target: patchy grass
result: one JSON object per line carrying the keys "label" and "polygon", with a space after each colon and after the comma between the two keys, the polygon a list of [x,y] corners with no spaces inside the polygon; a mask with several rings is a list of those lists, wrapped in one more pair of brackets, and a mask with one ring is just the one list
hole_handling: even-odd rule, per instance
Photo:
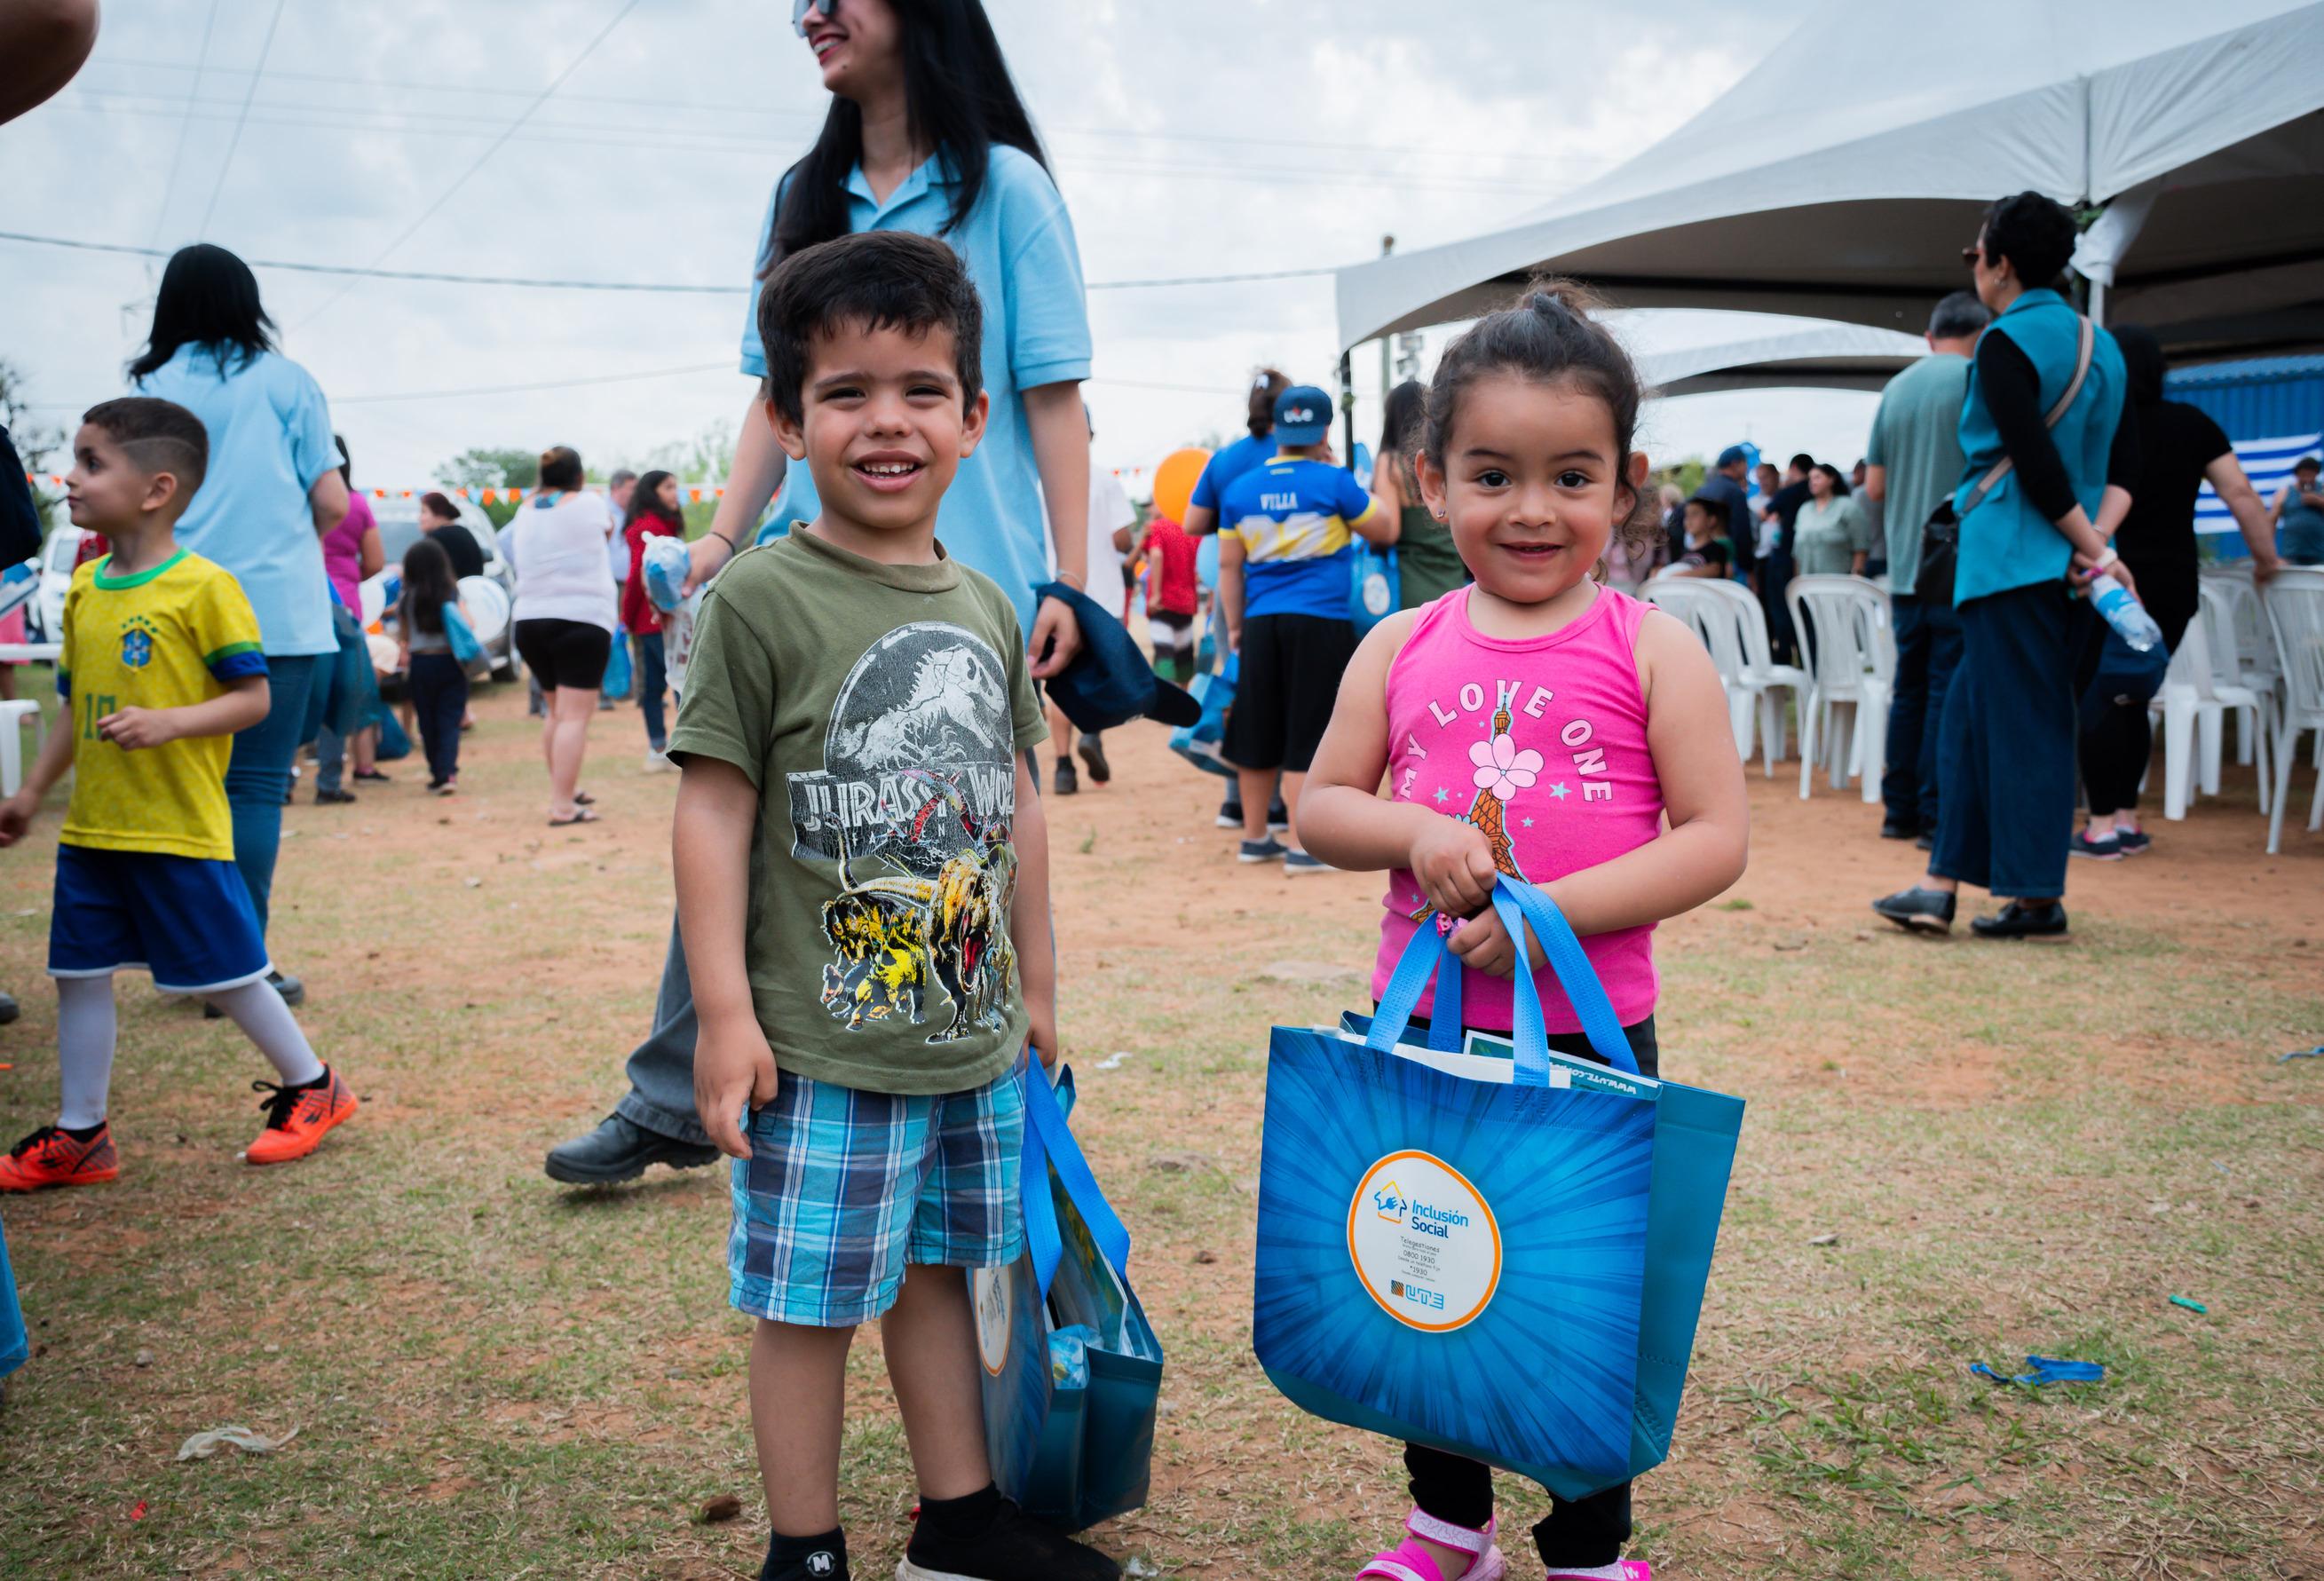
{"label": "patchy grass", "polygon": [[[2324,853],[2261,860],[2248,814],[2211,803],[2144,862],[2075,881],[2076,944],[2061,948],[1937,944],[1876,929],[1861,903],[1897,883],[1858,803],[1824,792],[1808,805],[1755,778],[1755,867],[1734,896],[1662,932],[1665,1069],[1752,1101],[1674,1457],[1638,1487],[1639,1551],[1669,1575],[1843,1578],[2322,1576],[2324,1068],[2271,1059],[2324,1028]],[[645,1027],[667,931],[667,780],[639,776],[633,716],[597,721],[592,773],[608,823],[550,832],[520,694],[491,696],[455,801],[426,800],[411,781],[289,817],[274,947],[314,987],[303,1022],[363,1095],[364,1113],[305,1165],[254,1172],[233,1161],[259,1120],[243,1085],[264,1070],[231,1029],[125,982],[115,1110],[124,1170],[117,1186],[4,1205],[39,1355],[11,1384],[0,1428],[0,1576],[748,1577],[764,1540],[743,1400],[746,1326],[724,1307],[724,1179],[715,1169],[578,1193],[545,1180],[539,1155],[611,1105],[622,1054]],[[1172,1576],[1340,1578],[1388,1538],[1405,1502],[1395,1447],[1290,1410],[1250,1357],[1248,1299],[1267,1025],[1325,1020],[1361,998],[1378,913],[1370,881],[1239,869],[1206,793],[1146,732],[1120,733],[1115,785],[1085,791],[1056,818],[1066,1037],[1082,1068],[1081,1131],[1138,1240],[1136,1276],[1170,1354],[1152,1505],[1097,1535]],[[0,1122],[13,1137],[53,1114],[53,1001],[42,984],[49,865],[40,841],[0,861],[0,958],[27,1014],[0,1036]],[[913,1492],[871,1331],[852,1359],[844,1511],[863,1576],[892,1567]],[[2031,1352],[2105,1362],[2104,1383],[2035,1390],[1972,1379],[1972,1359],[2008,1369]],[[300,1436],[280,1455],[176,1463],[185,1435],[230,1422]],[[1539,1516],[1541,1494],[1502,1478],[1503,1519],[1513,1533]],[[700,1524],[706,1501],[741,1494],[740,1521]]]}

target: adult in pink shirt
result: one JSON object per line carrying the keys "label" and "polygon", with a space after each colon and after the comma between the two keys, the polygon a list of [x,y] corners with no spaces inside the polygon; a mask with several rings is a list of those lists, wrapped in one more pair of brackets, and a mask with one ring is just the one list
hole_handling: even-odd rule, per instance
{"label": "adult in pink shirt", "polygon": [[341,456],[340,474],[346,484],[350,505],[344,519],[320,540],[327,578],[338,607],[334,611],[334,629],[340,649],[327,667],[328,681],[320,698],[320,717],[315,740],[318,766],[316,800],[319,805],[350,804],[356,799],[343,787],[346,756],[352,752],[356,780],[383,780],[375,763],[376,730],[363,724],[376,687],[363,632],[361,583],[384,567],[384,552],[376,521],[364,494],[352,486],[351,466],[344,439],[337,439]]}

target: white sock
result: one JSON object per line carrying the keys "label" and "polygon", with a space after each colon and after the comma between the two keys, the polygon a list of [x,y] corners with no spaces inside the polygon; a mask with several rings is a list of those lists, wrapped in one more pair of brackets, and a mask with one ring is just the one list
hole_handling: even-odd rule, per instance
{"label": "white sock", "polygon": [[274,1067],[283,1085],[300,1086],[320,1077],[324,1068],[309,1043],[290,1008],[272,984],[263,979],[239,987],[205,996],[235,1022]]}
{"label": "white sock", "polygon": [[59,1126],[81,1130],[100,1123],[106,1118],[109,1086],[116,1043],[116,1019],[111,975],[101,976],[55,979],[59,998],[58,1036],[61,1091]]}
{"label": "white sock", "polygon": [[1554,1568],[1548,1572],[1549,1581],[1628,1581],[1628,1572],[1619,1561],[1602,1567]]}

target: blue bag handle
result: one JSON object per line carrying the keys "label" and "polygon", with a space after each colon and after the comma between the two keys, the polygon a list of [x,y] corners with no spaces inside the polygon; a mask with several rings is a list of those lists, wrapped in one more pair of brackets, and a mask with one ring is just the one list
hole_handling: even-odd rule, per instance
{"label": "blue bag handle", "polygon": [[[1543,946],[1550,967],[1577,1012],[1594,1051],[1616,1069],[1631,1076],[1641,1074],[1626,1036],[1596,974],[1566,920],[1542,889],[1499,875],[1496,880],[1492,905],[1512,939],[1523,940],[1527,924]],[[1400,958],[1374,1017],[1366,1044],[1383,1052],[1391,1049],[1406,1032],[1420,991],[1433,975],[1441,975],[1437,1002],[1432,1009],[1428,1047],[1440,1051],[1457,1051],[1462,1046],[1459,983],[1462,971],[1434,925],[1423,923]],[[1517,1086],[1547,1086],[1547,1036],[1537,987],[1529,970],[1517,973],[1513,1037]]]}
{"label": "blue bag handle", "polygon": [[[1097,1250],[1126,1287],[1131,1243],[1127,1228],[1103,1196],[1067,1123],[1065,1114],[1037,1056],[1028,1059],[1024,1076],[1026,1123],[1020,1183],[1027,1241],[1042,1295],[1047,1297],[1065,1250],[1048,1178],[1051,1168],[1090,1232]],[[1069,1068],[1059,1076],[1059,1085],[1070,1089],[1073,1078]]]}

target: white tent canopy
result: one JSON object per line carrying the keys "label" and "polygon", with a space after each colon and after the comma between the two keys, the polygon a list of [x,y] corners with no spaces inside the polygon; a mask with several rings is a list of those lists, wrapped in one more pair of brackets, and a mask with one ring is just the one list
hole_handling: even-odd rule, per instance
{"label": "white tent canopy", "polygon": [[[1641,376],[1656,395],[1666,397],[1769,386],[1877,391],[1899,370],[1928,353],[1922,337],[1855,324],[1804,322],[1773,332],[1643,353],[1635,358]],[[1773,319],[1770,327],[1786,325],[1787,320]]]}
{"label": "white tent canopy", "polygon": [[1832,0],[1734,88],[1665,139],[1594,182],[1491,234],[1340,270],[1336,292],[1342,344],[1471,316],[1498,304],[1541,268],[1590,279],[1624,306],[1740,309],[1917,331],[1937,297],[1968,283],[1959,255],[1993,198],[2030,188],[2068,203],[2116,205],[2084,242],[2086,273],[2110,289],[2107,316],[2152,323],[2180,353],[2324,340],[2324,4],[2266,0],[1961,0],[1938,7],[1901,0]]}

